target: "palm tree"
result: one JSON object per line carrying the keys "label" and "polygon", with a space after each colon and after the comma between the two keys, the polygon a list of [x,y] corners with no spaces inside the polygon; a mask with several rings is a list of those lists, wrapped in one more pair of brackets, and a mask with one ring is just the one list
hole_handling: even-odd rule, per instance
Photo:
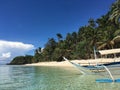
{"label": "palm tree", "polygon": [[107,39],[105,41],[101,42],[101,43],[98,48],[99,49],[109,48],[113,49],[115,45],[115,44],[120,42],[120,30],[117,30],[113,33],[112,31],[114,30],[108,30],[110,31],[106,32],[106,35]]}
{"label": "palm tree", "polygon": [[70,35],[72,35],[72,43],[75,44],[77,43],[77,34],[78,33],[74,32]]}
{"label": "palm tree", "polygon": [[69,50],[72,44],[72,35],[69,33],[67,33],[66,40],[65,40],[67,45],[68,45]]}
{"label": "palm tree", "polygon": [[63,38],[61,34],[59,33],[55,34],[57,35],[58,41],[59,41]]}
{"label": "palm tree", "polygon": [[107,23],[108,25],[109,13],[107,13],[107,14],[102,16],[96,20],[97,25],[98,23],[98,28],[102,28],[106,27]]}
{"label": "palm tree", "polygon": [[91,18],[90,18],[88,22],[90,27],[95,28],[96,26],[95,20]]}
{"label": "palm tree", "polygon": [[112,5],[111,12],[109,20],[110,18],[110,20],[116,22],[114,23],[119,24],[120,22],[120,0],[118,0]]}

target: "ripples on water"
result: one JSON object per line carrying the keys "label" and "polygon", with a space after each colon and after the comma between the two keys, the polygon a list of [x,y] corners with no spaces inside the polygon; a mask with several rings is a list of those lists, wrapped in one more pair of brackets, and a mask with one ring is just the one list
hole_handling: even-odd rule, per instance
{"label": "ripples on water", "polygon": [[[101,75],[83,75],[78,71],[74,68],[70,68],[66,67],[67,68],[57,67],[47,67],[29,66],[8,66],[6,65],[2,66],[1,64],[0,69],[0,90],[120,90],[120,83],[97,83],[96,84],[95,79],[101,78],[105,78],[106,75],[106,77],[109,75],[101,73]],[[116,75],[114,75],[117,79],[120,76],[118,72],[120,72],[120,70],[118,67],[117,70],[118,70]]]}

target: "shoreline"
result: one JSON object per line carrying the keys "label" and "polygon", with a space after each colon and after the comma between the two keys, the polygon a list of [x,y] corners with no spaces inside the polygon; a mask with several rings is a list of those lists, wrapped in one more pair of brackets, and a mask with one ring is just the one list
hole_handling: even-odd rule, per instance
{"label": "shoreline", "polygon": [[70,65],[69,62],[65,61],[59,62],[53,61],[51,62],[41,62],[29,64],[25,64],[25,66],[50,66],[53,67],[51,66],[60,67],[72,67],[71,63]]}
{"label": "shoreline", "polygon": [[[82,66],[95,65],[97,64],[95,63],[104,64],[115,62],[120,62],[120,58],[101,58],[97,59],[96,60],[94,59],[80,60],[71,60],[71,62],[74,62],[80,64]],[[56,66],[59,67],[57,66],[62,67],[72,67],[72,65],[68,62],[66,61],[58,62],[52,61],[54,62],[41,62],[29,64],[25,64],[25,66]]]}

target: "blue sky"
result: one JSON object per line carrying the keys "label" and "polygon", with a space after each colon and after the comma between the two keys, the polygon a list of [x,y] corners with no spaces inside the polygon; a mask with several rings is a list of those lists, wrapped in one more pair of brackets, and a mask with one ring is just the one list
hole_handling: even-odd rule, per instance
{"label": "blue sky", "polygon": [[[85,25],[87,25],[89,19],[92,18],[96,19],[107,13],[111,5],[115,0],[0,0],[0,40],[4,40],[9,42],[20,42],[26,44],[31,44],[35,47],[34,48],[40,47],[44,47],[44,45],[48,40],[48,38],[52,38],[50,37],[56,38],[56,34],[59,33],[60,33],[65,37],[67,33],[75,31],[78,31],[79,27]],[[0,56],[2,53],[1,51]]]}

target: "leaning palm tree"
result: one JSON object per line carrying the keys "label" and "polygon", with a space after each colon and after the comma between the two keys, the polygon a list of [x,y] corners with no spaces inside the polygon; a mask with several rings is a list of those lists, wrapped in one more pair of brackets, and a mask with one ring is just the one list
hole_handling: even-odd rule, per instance
{"label": "leaning palm tree", "polygon": [[105,47],[112,48],[113,49],[115,44],[119,43],[120,41],[120,36],[117,36],[115,37],[111,40],[109,40],[102,44],[98,47],[99,51],[101,49],[107,48]]}
{"label": "leaning palm tree", "polygon": [[100,49],[111,48],[113,49],[114,45],[115,45],[114,38],[112,40],[108,39],[108,40],[104,42],[100,42],[98,43],[102,45],[98,46],[99,51]]}
{"label": "leaning palm tree", "polygon": [[112,41],[115,43],[119,43],[120,41],[120,36],[116,36],[115,39],[114,37]]}
{"label": "leaning palm tree", "polygon": [[108,48],[112,48],[113,49],[115,44],[118,43],[120,43],[120,30],[116,30],[114,33],[109,35],[111,37],[108,37],[108,39],[100,43],[99,44],[98,49],[105,49],[107,47]]}
{"label": "leaning palm tree", "polygon": [[118,0],[112,5],[111,12],[109,20],[113,21],[117,24],[119,24],[120,22],[120,0]]}

